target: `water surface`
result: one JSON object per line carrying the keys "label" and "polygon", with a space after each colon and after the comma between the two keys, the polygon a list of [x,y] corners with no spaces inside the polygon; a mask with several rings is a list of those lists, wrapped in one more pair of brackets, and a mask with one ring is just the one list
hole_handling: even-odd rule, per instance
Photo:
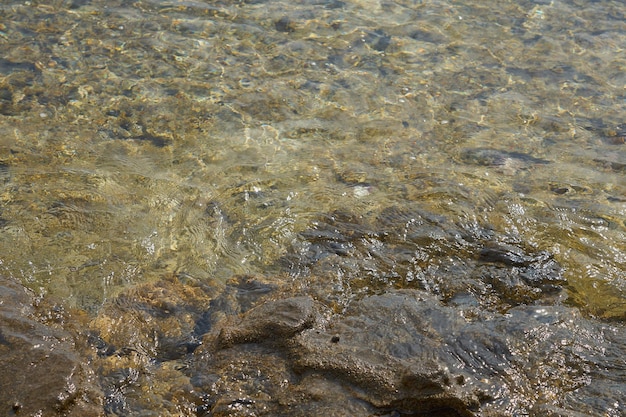
{"label": "water surface", "polygon": [[[0,272],[47,298],[95,317],[121,292],[170,276],[186,277],[220,287],[234,275],[278,276],[295,287],[315,290],[320,275],[335,282],[327,301],[340,313],[354,299],[396,288],[418,288],[455,302],[457,279],[473,272],[484,246],[517,248],[538,265],[558,265],[560,293],[549,301],[578,308],[586,318],[622,324],[626,314],[626,57],[626,18],[620,1],[341,1],[337,0],[271,1],[75,1],[5,2],[0,8]],[[494,299],[484,306],[502,313],[516,304],[535,302],[541,295],[530,293]],[[500,291],[494,283],[483,294]]]}

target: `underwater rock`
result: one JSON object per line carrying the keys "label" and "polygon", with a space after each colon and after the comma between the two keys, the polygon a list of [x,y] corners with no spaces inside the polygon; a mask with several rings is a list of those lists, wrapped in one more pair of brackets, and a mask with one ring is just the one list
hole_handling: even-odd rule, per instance
{"label": "underwater rock", "polygon": [[292,273],[314,277],[310,282],[309,293],[325,303],[340,292],[335,276],[340,272],[343,282],[349,283],[352,292],[362,290],[364,295],[387,290],[391,282],[396,288],[416,288],[430,291],[435,289],[443,299],[450,300],[461,294],[473,293],[474,300],[484,308],[502,311],[514,306],[553,298],[562,292],[565,280],[561,266],[548,251],[539,251],[520,242],[508,243],[499,240],[488,227],[467,227],[422,209],[390,206],[370,218],[351,216],[345,213],[334,212],[322,217],[309,228],[300,233],[303,243],[302,249],[288,254],[281,260]]}
{"label": "underwater rock", "polygon": [[[271,293],[276,286],[255,276],[236,276],[224,283],[206,282],[182,274],[178,276],[165,276],[159,280],[130,287],[106,303],[95,318],[90,321],[88,339],[93,356],[90,360],[94,368],[98,368],[98,382],[102,388],[104,400],[103,410],[110,415],[132,415],[147,410],[158,410],[158,416],[196,416],[197,403],[201,402],[189,379],[195,376],[186,373],[186,362],[201,345],[204,334],[216,334],[239,315],[251,310],[250,317],[258,316],[255,325],[270,327],[262,306],[254,312],[258,300]],[[263,330],[242,327],[232,330],[231,337],[240,344],[243,339],[259,337]],[[288,306],[290,301],[279,301],[280,306]],[[306,307],[307,303],[303,302],[293,304]],[[310,305],[307,310],[313,311]]]}
{"label": "underwater rock", "polygon": [[544,159],[534,157],[526,153],[505,151],[496,149],[479,147],[480,148],[471,148],[463,150],[460,155],[460,158],[463,162],[474,165],[487,166],[511,166],[519,169],[523,168],[527,168],[532,164],[546,164],[551,162]]}
{"label": "underwater rock", "polygon": [[[626,393],[615,382],[626,376],[620,366],[626,344],[619,328],[584,319],[575,308],[560,306],[565,280],[560,266],[550,253],[526,247],[522,242],[499,239],[490,228],[466,227],[418,208],[390,207],[367,218],[337,211],[323,216],[301,233],[302,249],[284,260],[308,269],[309,275],[235,276],[224,283],[198,281],[183,274],[130,288],[109,301],[92,323],[91,341],[104,393],[106,413],[125,415],[158,407],[163,415],[209,416],[402,415],[456,416],[563,415],[609,409]],[[413,271],[422,273],[413,281],[401,281]],[[363,272],[369,270],[387,273],[384,279]],[[351,285],[350,294],[342,294],[342,283]],[[416,258],[427,247],[429,257]]]}
{"label": "underwater rock", "polygon": [[[107,303],[90,323],[90,342],[96,354],[91,360],[98,371],[99,382],[104,393],[104,412],[114,415],[131,415],[139,410],[155,409],[161,416],[193,415],[195,395],[187,377],[181,372],[182,360],[197,348],[206,323],[200,322],[210,303],[220,293],[217,286],[211,286],[188,277],[165,276],[160,280],[131,287]],[[142,390],[149,388],[149,396]]]}
{"label": "underwater rock", "polygon": [[102,401],[102,394],[94,382],[94,375],[75,349],[74,341],[71,334],[63,330],[43,324],[35,319],[33,306],[35,302],[33,296],[21,285],[0,276],[0,415],[38,416],[42,417],[61,416],[103,416]]}
{"label": "underwater rock", "polygon": [[471,275],[475,283],[485,283],[490,284],[502,302],[512,305],[529,304],[540,298],[560,293],[562,287],[566,282],[562,274],[562,269],[550,254],[544,251],[532,254],[528,254],[518,247],[513,245],[486,243],[479,252],[477,264]]}

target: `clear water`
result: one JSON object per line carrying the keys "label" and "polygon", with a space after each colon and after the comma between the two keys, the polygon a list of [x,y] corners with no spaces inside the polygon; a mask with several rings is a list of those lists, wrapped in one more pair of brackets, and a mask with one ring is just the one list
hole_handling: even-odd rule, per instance
{"label": "clear water", "polygon": [[[626,18],[622,1],[426,1],[312,0],[296,1],[59,1],[5,1],[0,7],[0,270],[43,295],[96,315],[107,301],[126,288],[173,273],[220,283],[237,274],[283,274],[293,280],[314,280],[306,269],[280,259],[309,250],[301,234],[330,213],[351,213],[355,218],[374,219],[387,207],[420,208],[466,230],[490,229],[498,242],[520,242],[536,251],[549,251],[565,270],[568,302],[592,318],[622,320],[626,317]],[[432,253],[425,247],[414,267],[398,272],[375,263],[368,271],[335,271],[346,299],[379,283],[398,287],[463,255],[462,248],[451,245]],[[371,256],[358,250],[352,256]]]}

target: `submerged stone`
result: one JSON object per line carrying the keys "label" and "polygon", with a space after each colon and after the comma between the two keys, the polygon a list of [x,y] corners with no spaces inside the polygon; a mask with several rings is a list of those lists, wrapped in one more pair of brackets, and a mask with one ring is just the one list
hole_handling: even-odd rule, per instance
{"label": "submerged stone", "polygon": [[532,164],[548,164],[550,161],[532,156],[528,154],[520,152],[505,151],[492,148],[486,148],[480,147],[478,148],[471,148],[463,150],[460,155],[460,159],[464,162],[469,164],[487,166],[504,166],[513,165],[519,168],[527,167]]}

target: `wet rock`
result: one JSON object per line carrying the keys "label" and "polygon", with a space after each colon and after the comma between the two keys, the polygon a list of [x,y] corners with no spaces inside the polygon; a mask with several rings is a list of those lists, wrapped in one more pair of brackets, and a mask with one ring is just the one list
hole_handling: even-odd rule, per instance
{"label": "wet rock", "polygon": [[[561,268],[550,253],[526,247],[520,243],[500,242],[488,226],[455,224],[444,216],[434,214],[422,209],[391,206],[384,209],[370,219],[334,212],[322,217],[300,235],[305,243],[304,249],[284,257],[285,267],[301,275],[312,274],[311,294],[328,303],[333,297],[341,298],[342,285],[354,292],[361,292],[365,295],[387,290],[391,282],[396,288],[416,288],[436,292],[446,301],[467,293],[474,294],[474,300],[484,308],[503,311],[513,306],[553,297],[560,293],[565,282]],[[341,278],[340,282],[335,278],[339,272]]]}
{"label": "wet rock", "polygon": [[[538,416],[582,412],[593,415],[593,401],[601,411],[608,409],[626,394],[617,382],[626,376],[620,364],[626,342],[622,326],[605,326],[583,319],[576,309],[560,306],[523,305],[540,299],[516,300],[503,309],[484,309],[476,282],[489,277],[470,274],[466,279],[473,283],[463,297],[460,291],[451,300],[415,289],[393,290],[354,299],[344,310],[337,310],[319,293],[314,297],[287,284],[284,278],[241,276],[229,280],[219,294],[216,289],[191,280],[166,279],[129,290],[113,300],[92,323],[93,364],[97,365],[105,395],[104,410],[109,414],[126,415],[159,407],[163,415],[214,416],[393,415],[496,416],[514,413]],[[485,243],[475,255],[475,271],[488,271],[492,279],[484,285],[511,284],[509,291],[544,291],[542,286],[560,282],[560,270],[547,253],[530,253],[513,244]],[[444,220],[421,214],[424,222],[446,228]],[[348,227],[358,235],[371,237],[364,226]],[[198,340],[191,350],[179,343],[192,339]],[[0,349],[8,339],[3,332]],[[335,221],[351,220],[337,215]]]}
{"label": "wet rock", "polygon": [[[241,327],[232,326],[232,338],[238,342],[248,338],[255,340],[272,329],[272,337],[286,328],[277,329],[258,315],[266,315],[254,312],[259,300],[273,292],[277,286],[256,276],[235,276],[225,283],[199,281],[185,275],[177,276],[166,276],[159,280],[131,287],[106,303],[97,316],[90,322],[88,339],[93,353],[92,363],[98,368],[99,383],[104,393],[104,412],[115,415],[132,415],[148,410],[158,410],[159,416],[196,416],[198,404],[203,403],[190,380],[207,379],[209,375],[199,376],[186,373],[187,362],[196,350],[204,351],[203,338],[204,334],[216,335],[238,316],[249,317],[254,324],[261,326],[261,330],[251,328],[244,323]],[[282,307],[289,303],[278,302]]]}
{"label": "wet rock", "polygon": [[194,335],[201,338],[205,334],[211,331],[225,317],[244,313],[254,307],[260,299],[276,290],[277,286],[269,282],[265,282],[259,277],[245,275],[232,277],[220,294],[209,302],[209,308],[205,310],[197,321],[194,327]]}
{"label": "wet rock", "polygon": [[614,128],[605,129],[604,134],[602,138],[604,142],[613,145],[623,145],[626,140],[626,122],[618,125],[613,127]]}
{"label": "wet rock", "polygon": [[[182,281],[174,277],[165,277],[154,283],[137,286],[122,293],[116,298],[104,306],[101,312],[91,323],[92,339],[97,340],[98,348],[104,349],[100,346],[104,340],[109,346],[106,350],[113,349],[118,352],[137,351],[157,357],[180,357],[190,349],[193,342],[193,330],[197,319],[205,310],[210,298],[211,288],[192,280]],[[136,332],[139,327],[143,332]]]}
{"label": "wet rock", "polygon": [[469,375],[449,371],[453,360],[444,356],[444,341],[431,322],[446,320],[451,332],[463,324],[444,309],[439,309],[435,298],[424,293],[409,291],[369,297],[354,305],[343,318],[339,318],[323,330],[308,330],[297,337],[292,348],[295,359],[294,366],[302,374],[315,373],[327,378],[338,379],[349,385],[356,385],[355,396],[381,410],[395,410],[401,413],[424,413],[437,410],[453,411],[458,415],[469,415],[480,406],[480,392],[474,392],[473,384],[467,384]]}
{"label": "wet rock", "polygon": [[11,176],[10,173],[9,165],[1,161],[0,162],[0,183],[4,184],[8,182],[9,181]]}
{"label": "wet rock", "polygon": [[444,43],[445,39],[442,35],[429,30],[416,29],[409,33],[408,36],[416,41],[428,43],[439,44]]}
{"label": "wet rock", "polygon": [[[234,327],[226,326],[220,331],[217,351],[206,350],[202,356],[207,358],[212,377],[197,380],[204,387],[219,387],[217,398],[213,404],[206,404],[211,415],[226,415],[235,408],[244,415],[299,415],[306,410],[316,413],[324,410],[335,415],[351,415],[355,412],[369,414],[378,410],[397,407],[417,412],[445,408],[456,411],[458,415],[472,415],[466,413],[467,403],[478,404],[476,399],[464,399],[449,393],[461,379],[451,376],[429,353],[421,357],[422,361],[406,361],[406,356],[392,357],[384,347],[368,345],[370,341],[385,342],[374,337],[367,341],[366,335],[360,340],[353,340],[349,327],[354,325],[355,335],[369,330],[358,317],[330,329],[319,328],[321,321],[313,319],[318,313],[314,311],[312,298],[306,297],[295,297],[289,299],[269,302],[249,311]],[[432,351],[439,343],[428,338],[422,338],[425,347]],[[389,341],[396,344],[401,350],[407,340]],[[228,368],[228,379],[221,376]],[[286,411],[287,403],[294,413]],[[233,380],[234,375],[245,376]]]}
{"label": "wet rock", "polygon": [[[158,281],[135,286],[123,292],[107,303],[90,323],[90,341],[95,354],[92,362],[99,368],[99,382],[104,392],[104,409],[108,414],[121,415],[130,415],[141,410],[156,409],[163,416],[193,415],[196,399],[188,377],[180,371],[184,366],[184,359],[199,347],[203,328],[195,327],[212,300],[217,298],[219,286],[211,286],[189,277],[167,276]],[[147,386],[150,391],[148,396],[145,391]]]}
{"label": "wet rock", "polygon": [[277,31],[282,32],[289,33],[295,31],[295,26],[291,19],[289,17],[285,16],[275,22],[274,26]]}
{"label": "wet rock", "polygon": [[552,255],[546,252],[540,252],[532,255],[525,252],[520,247],[504,244],[487,244],[479,252],[479,262],[472,274],[477,282],[483,282],[492,285],[496,292],[502,300],[513,305],[529,304],[543,296],[559,293],[565,283],[560,265],[553,259]]}
{"label": "wet rock", "polygon": [[462,161],[469,164],[485,166],[508,166],[520,168],[526,168],[533,164],[548,164],[550,161],[543,159],[534,157],[528,154],[520,152],[512,152],[489,148],[470,148],[462,151],[460,155],[461,162]]}
{"label": "wet rock", "polygon": [[26,62],[15,62],[2,58],[0,61],[0,73],[4,75],[9,75],[14,72],[23,71],[36,72],[36,67],[34,63]]}
{"label": "wet rock", "polygon": [[594,158],[593,161],[597,163],[604,168],[615,172],[625,172],[626,170],[626,163],[619,162],[608,158]]}
{"label": "wet rock", "polygon": [[70,333],[55,327],[46,325],[35,319],[33,306],[35,302],[31,294],[19,284],[0,277],[0,370],[0,415],[37,416],[102,416],[102,394],[95,383],[93,371],[88,367],[76,349],[73,337]]}
{"label": "wet rock", "polygon": [[388,48],[391,43],[391,36],[387,34],[381,30],[375,30],[375,31],[367,33],[363,40],[365,42],[371,46],[375,50],[380,52],[384,52]]}
{"label": "wet rock", "polygon": [[[431,415],[446,416],[563,415],[585,413],[591,415],[621,402],[625,389],[614,382],[625,376],[620,363],[624,348],[623,327],[600,326],[582,318],[575,309],[558,306],[522,306],[511,309],[506,315],[464,310],[443,305],[436,297],[422,291],[400,290],[372,296],[353,302],[345,312],[330,319],[311,322],[312,310],[324,318],[329,312],[306,296],[267,302],[243,315],[234,326],[228,319],[217,336],[220,340],[228,327],[228,343],[216,344],[206,343],[194,353],[189,370],[195,389],[204,393],[198,415],[321,415]],[[594,399],[598,392],[610,393],[598,403]],[[609,351],[611,359],[601,357]],[[278,326],[270,325],[275,317]]]}
{"label": "wet rock", "polygon": [[316,321],[316,314],[312,298],[304,296],[265,303],[247,312],[241,323],[232,327],[223,327],[219,335],[219,346],[226,347],[234,344],[281,340],[290,337],[303,330],[312,327]]}

